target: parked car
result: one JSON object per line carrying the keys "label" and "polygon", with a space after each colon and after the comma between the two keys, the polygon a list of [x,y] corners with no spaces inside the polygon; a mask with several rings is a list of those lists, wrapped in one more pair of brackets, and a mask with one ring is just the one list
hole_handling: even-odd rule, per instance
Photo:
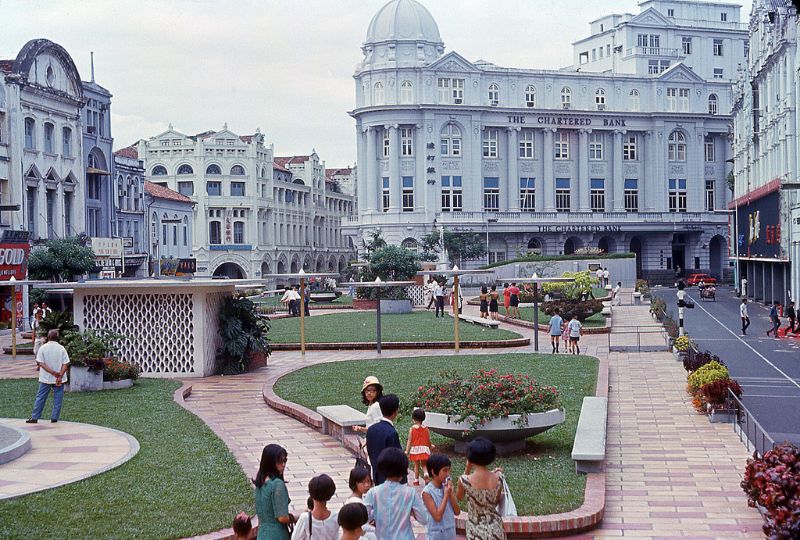
{"label": "parked car", "polygon": [[707,274],[697,273],[690,275],[686,281],[687,286],[695,286],[702,282],[708,285],[716,285],[717,282],[715,278]]}

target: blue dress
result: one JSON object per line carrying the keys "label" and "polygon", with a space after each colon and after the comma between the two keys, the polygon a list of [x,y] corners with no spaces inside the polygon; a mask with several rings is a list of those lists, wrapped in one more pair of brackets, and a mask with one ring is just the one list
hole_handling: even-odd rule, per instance
{"label": "blue dress", "polygon": [[256,488],[255,493],[256,512],[259,519],[259,527],[257,540],[290,540],[290,536],[285,526],[277,521],[277,517],[289,515],[288,505],[290,501],[284,480],[277,478],[269,478],[260,488]]}
{"label": "blue dress", "polygon": [[[441,521],[435,521],[432,516],[428,516],[427,531],[427,540],[456,540],[456,529],[455,516],[452,505],[448,503],[445,508]],[[437,488],[431,483],[427,483],[423,490],[423,494],[427,494],[431,496],[435,506],[439,507],[444,497],[444,487]]]}

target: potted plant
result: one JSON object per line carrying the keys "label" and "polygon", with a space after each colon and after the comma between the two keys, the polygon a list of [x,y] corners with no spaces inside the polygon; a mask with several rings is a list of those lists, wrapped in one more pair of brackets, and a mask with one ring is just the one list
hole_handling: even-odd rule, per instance
{"label": "potted plant", "polygon": [[714,423],[721,422],[731,422],[735,420],[736,411],[729,396],[730,391],[737,397],[741,397],[742,393],[742,389],[738,382],[733,379],[727,378],[710,382],[700,387],[700,393],[706,404],[706,412],[710,422]]}
{"label": "potted plant", "polygon": [[693,347],[693,343],[688,335],[684,335],[675,339],[673,343],[674,353],[676,360],[682,361],[689,356],[689,350]]}
{"label": "potted plant", "polygon": [[139,377],[141,370],[139,366],[133,363],[119,360],[115,358],[104,358],[103,377],[103,389],[106,390],[127,388],[132,386],[134,382]]}
{"label": "potted plant", "polygon": [[62,344],[66,349],[70,359],[69,392],[95,391],[103,389],[103,379],[104,359],[108,358],[115,351],[115,341],[124,337],[112,332],[98,330],[87,330],[83,332],[75,331],[66,331],[61,340]]}
{"label": "potted plant", "polygon": [[704,397],[700,390],[704,385],[720,380],[729,379],[729,373],[727,367],[722,363],[715,361],[712,361],[700,367],[688,376],[687,392],[693,397],[692,403],[698,412],[702,413],[706,413],[706,402]]}
{"label": "potted plant", "polygon": [[217,352],[218,372],[227,375],[241,374],[247,371],[254,359],[266,366],[266,359],[270,352],[267,334],[270,329],[268,319],[258,314],[254,303],[247,299],[227,297],[222,304],[219,315],[219,331],[222,338],[222,344]]}
{"label": "potted plant", "polygon": [[748,505],[759,509],[764,520],[763,531],[767,537],[777,539],[789,539],[800,538],[800,448],[787,442],[764,453],[763,457],[754,456],[747,461],[744,477],[740,485],[748,497]]}
{"label": "potted plant", "polygon": [[564,421],[566,415],[560,405],[558,392],[554,387],[539,385],[536,380],[526,375],[502,374],[493,369],[488,371],[482,370],[464,378],[456,372],[445,372],[418,389],[411,403],[426,410],[426,424],[433,431],[455,440],[455,451],[465,452],[467,442],[477,436],[486,437],[497,444],[499,453],[507,453],[524,448],[526,438],[540,433]]}

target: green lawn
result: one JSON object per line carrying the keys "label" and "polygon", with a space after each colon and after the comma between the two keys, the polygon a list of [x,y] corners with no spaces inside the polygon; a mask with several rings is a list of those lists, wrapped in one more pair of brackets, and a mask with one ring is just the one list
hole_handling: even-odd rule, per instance
{"label": "green lawn", "polygon": [[[314,316],[305,319],[307,342],[331,343],[348,342],[376,342],[376,315],[375,311],[353,312],[348,311]],[[382,342],[411,341],[453,341],[454,320],[451,316],[436,319],[433,312],[424,311],[407,314],[381,315]],[[478,340],[503,340],[520,338],[520,334],[500,329],[490,329],[461,321],[459,332],[461,341]],[[271,327],[268,336],[273,343],[299,343],[299,318],[283,318],[270,321]]]}
{"label": "green lawn", "polygon": [[[319,405],[346,404],[363,411],[359,392],[362,380],[368,375],[377,375],[387,392],[397,393],[401,400],[402,412],[397,422],[398,432],[404,445],[410,425],[410,400],[419,385],[425,383],[440,371],[457,369],[463,375],[482,369],[496,368],[502,373],[522,373],[534,376],[539,383],[557,386],[566,415],[566,422],[529,440],[526,452],[512,457],[498,458],[496,464],[503,467],[520,515],[540,515],[573,510],[582,504],[586,477],[576,474],[571,451],[583,396],[594,395],[598,362],[594,357],[533,354],[504,354],[499,355],[475,355],[399,358],[364,361],[344,361],[317,365],[294,372],[280,379],[275,387],[276,393],[283,398],[303,405],[313,410]],[[433,434],[433,445],[454,459],[453,474],[455,478],[462,473],[465,465],[464,458],[452,454],[452,440]]]}
{"label": "green lawn", "polygon": [[[590,328],[599,327],[605,327],[605,318],[601,313],[597,313],[587,319],[582,323],[584,327]],[[524,308],[520,308],[520,315],[521,319],[529,322],[533,322],[534,311],[533,307],[526,307]],[[548,324],[551,316],[544,313],[540,305],[538,321],[542,324]]]}
{"label": "green lawn", "polygon": [[[157,539],[185,537],[229,527],[233,517],[240,511],[254,512],[253,490],[247,478],[223,442],[202,421],[172,401],[172,394],[180,385],[174,380],[140,379],[132,389],[65,395],[62,420],[90,423],[117,429],[136,437],[141,448],[135,457],[118,468],[76,483],[10,500],[0,501],[0,538],[96,538],[111,539],[146,538]],[[0,380],[0,417],[27,418],[30,414],[37,386],[35,379]],[[50,397],[43,418],[49,418]]]}

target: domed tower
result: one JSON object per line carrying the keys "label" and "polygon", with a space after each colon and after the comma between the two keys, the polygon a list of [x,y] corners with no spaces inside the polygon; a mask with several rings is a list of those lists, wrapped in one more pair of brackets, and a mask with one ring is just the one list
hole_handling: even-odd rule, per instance
{"label": "domed tower", "polygon": [[362,47],[364,58],[357,72],[379,68],[420,67],[434,61],[444,53],[444,44],[441,39],[437,25],[430,13],[424,6],[415,0],[391,0],[380,9],[370,22],[365,41]]}

